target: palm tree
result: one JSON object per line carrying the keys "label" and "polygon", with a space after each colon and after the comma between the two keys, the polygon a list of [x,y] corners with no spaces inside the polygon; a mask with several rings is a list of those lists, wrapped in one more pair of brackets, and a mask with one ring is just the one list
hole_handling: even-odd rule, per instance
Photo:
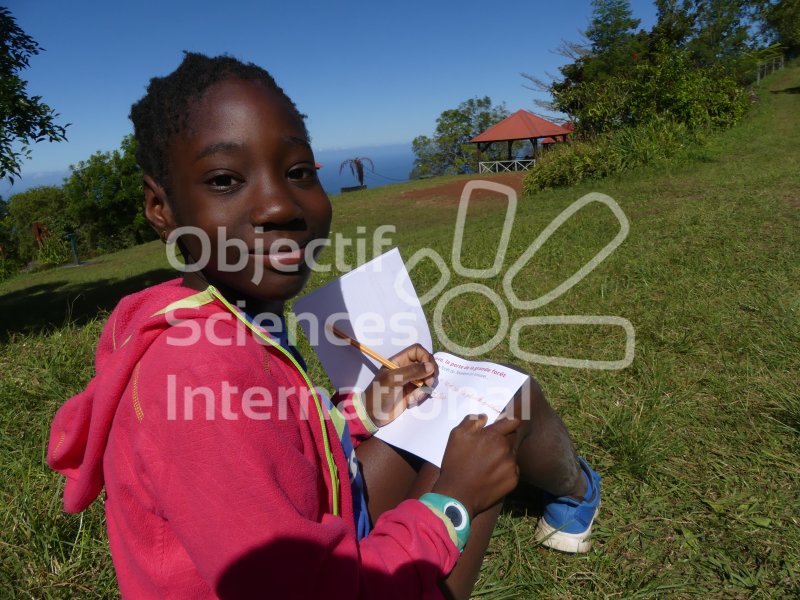
{"label": "palm tree", "polygon": [[374,165],[370,158],[364,157],[355,157],[357,158],[347,159],[341,163],[339,173],[341,174],[345,166],[349,166],[352,174],[357,177],[360,186],[364,187],[364,162],[369,163],[370,169],[374,171]]}

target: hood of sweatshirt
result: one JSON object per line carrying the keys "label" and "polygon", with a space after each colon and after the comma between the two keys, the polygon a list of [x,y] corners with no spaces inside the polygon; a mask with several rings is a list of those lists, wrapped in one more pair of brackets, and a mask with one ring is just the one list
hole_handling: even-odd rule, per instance
{"label": "hood of sweatshirt", "polygon": [[142,356],[157,337],[182,317],[181,312],[189,309],[196,318],[198,306],[216,311],[221,308],[207,291],[200,292],[181,286],[181,279],[175,279],[123,298],[110,316],[101,336],[96,353],[95,375],[85,389],[65,402],[56,414],[51,427],[47,458],[49,466],[67,478],[64,494],[64,507],[67,512],[80,512],[90,505],[103,489],[103,459],[110,430],[120,401]]}

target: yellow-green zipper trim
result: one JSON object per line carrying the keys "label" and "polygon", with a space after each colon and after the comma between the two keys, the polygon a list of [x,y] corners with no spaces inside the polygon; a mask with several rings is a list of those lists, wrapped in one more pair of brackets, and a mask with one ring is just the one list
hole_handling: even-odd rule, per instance
{"label": "yellow-green zipper trim", "polygon": [[277,342],[254,326],[245,316],[225,299],[214,286],[209,285],[207,289],[210,294],[217,299],[249,329],[288,358],[302,376],[314,399],[320,423],[323,439],[324,448],[332,486],[332,513],[337,516],[341,516],[339,503],[340,491],[340,482],[338,476],[338,472],[332,452],[326,426],[324,414],[319,397],[307,374],[294,357]]}

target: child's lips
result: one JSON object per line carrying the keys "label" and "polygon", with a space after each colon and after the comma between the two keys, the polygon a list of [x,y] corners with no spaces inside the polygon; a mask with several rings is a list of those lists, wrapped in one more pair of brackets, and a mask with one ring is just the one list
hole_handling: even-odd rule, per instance
{"label": "child's lips", "polygon": [[297,271],[297,267],[306,261],[306,249],[303,247],[295,250],[279,251],[275,251],[268,253],[250,253],[259,260],[262,260],[267,267],[278,270],[293,272]]}
{"label": "child's lips", "polygon": [[295,266],[301,264],[305,259],[305,248],[292,251],[271,253],[265,256],[273,268],[277,268],[291,266]]}

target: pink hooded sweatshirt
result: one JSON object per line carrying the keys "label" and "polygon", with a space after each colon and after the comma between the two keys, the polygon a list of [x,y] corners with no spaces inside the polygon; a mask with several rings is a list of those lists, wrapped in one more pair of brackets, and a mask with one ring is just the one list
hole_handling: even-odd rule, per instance
{"label": "pink hooded sweatshirt", "polygon": [[347,464],[333,420],[347,418],[354,445],[369,435],[354,403],[346,398],[336,406],[334,418],[311,396],[305,376],[281,349],[262,341],[209,290],[197,293],[174,280],[124,298],[111,315],[101,337],[96,355],[96,375],[84,391],[65,402],[52,422],[48,464],[67,477],[63,504],[68,512],[82,512],[104,490],[110,548],[123,597],[136,599],[321,598],[441,598],[437,582],[451,570],[460,554],[443,520],[418,500],[407,500],[381,516],[367,537],[357,541]]}

